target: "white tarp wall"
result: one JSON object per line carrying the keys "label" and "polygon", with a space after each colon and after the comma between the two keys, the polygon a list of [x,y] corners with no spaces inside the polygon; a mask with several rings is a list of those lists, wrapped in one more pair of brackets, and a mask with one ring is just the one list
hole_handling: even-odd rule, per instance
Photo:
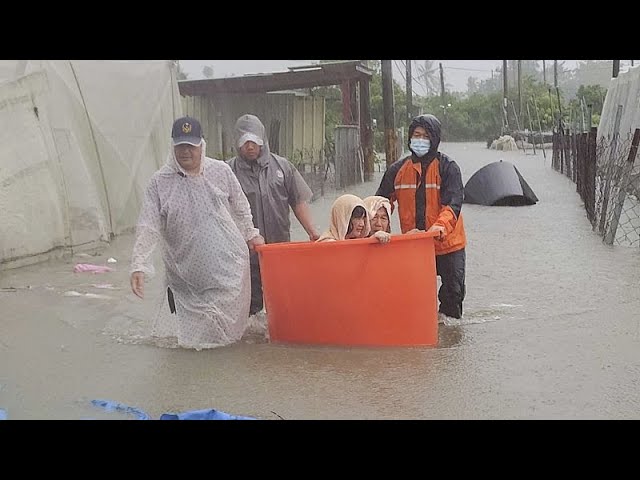
{"label": "white tarp wall", "polygon": [[611,138],[613,132],[618,104],[623,106],[619,132],[621,137],[625,138],[637,128],[640,128],[640,66],[631,67],[631,68],[624,72],[620,72],[619,76],[611,79],[604,102],[600,123],[598,127],[598,142],[603,136]]}
{"label": "white tarp wall", "polygon": [[174,119],[183,114],[177,85],[175,66],[172,61],[57,61],[0,61],[0,270],[36,262],[55,254],[94,247],[134,228],[146,185],[152,173],[165,162],[168,151],[171,126]]}

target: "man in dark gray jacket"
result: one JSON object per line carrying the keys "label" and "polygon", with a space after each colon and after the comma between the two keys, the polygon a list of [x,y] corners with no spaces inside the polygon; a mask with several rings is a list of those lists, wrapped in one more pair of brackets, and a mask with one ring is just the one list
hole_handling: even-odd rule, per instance
{"label": "man in dark gray jacket", "polygon": [[[313,193],[293,164],[285,158],[275,154],[270,151],[264,125],[257,116],[245,114],[238,119],[235,126],[234,135],[235,144],[238,154],[228,162],[239,181],[251,207],[254,225],[267,243],[290,242],[290,207],[312,241],[318,240],[319,235],[312,221],[309,205]],[[252,288],[250,314],[255,314],[263,308],[263,298],[259,264],[257,253],[253,252],[250,257],[251,265],[251,284]]]}

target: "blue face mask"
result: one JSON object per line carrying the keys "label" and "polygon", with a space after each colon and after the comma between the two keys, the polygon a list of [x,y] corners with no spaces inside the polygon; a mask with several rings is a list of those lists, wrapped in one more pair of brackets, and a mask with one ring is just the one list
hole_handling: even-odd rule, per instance
{"label": "blue face mask", "polygon": [[429,151],[431,144],[429,139],[415,138],[410,139],[410,148],[416,156],[421,157],[425,155]]}

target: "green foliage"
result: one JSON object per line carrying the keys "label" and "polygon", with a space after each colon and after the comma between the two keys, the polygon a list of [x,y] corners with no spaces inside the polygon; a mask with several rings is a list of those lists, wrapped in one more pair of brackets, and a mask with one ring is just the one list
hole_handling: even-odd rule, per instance
{"label": "green foliage", "polygon": [[[518,129],[514,109],[518,114],[519,128],[548,131],[557,127],[561,112],[564,123],[583,114],[580,105],[592,105],[592,125],[598,125],[607,88],[603,84],[603,72],[611,62],[588,61],[580,63],[576,71],[567,71],[562,62],[558,62],[559,93],[553,86],[553,61],[546,61],[546,85],[543,81],[542,61],[521,61],[521,86],[522,112],[520,112],[520,97],[517,90],[517,62],[509,61],[507,65],[509,86],[507,112],[510,131]],[[503,88],[501,67],[497,67],[493,78],[482,80],[470,79],[468,83],[469,91],[465,94],[446,92],[444,98],[432,88],[433,94],[425,97],[417,95],[414,90],[413,103],[415,113],[430,113],[436,115],[443,123],[443,141],[485,141],[502,133],[503,123]],[[370,85],[371,117],[376,120],[377,127],[374,132],[374,148],[378,151],[384,151],[384,115],[382,92],[381,64],[379,60],[368,60],[366,65],[374,71]],[[326,122],[327,142],[332,145],[335,126],[342,123],[342,98],[339,86],[313,88],[313,94],[326,96]],[[408,127],[404,86],[393,80],[395,128]],[[429,82],[434,83],[436,69],[430,60],[423,65],[419,65],[416,73],[421,81],[426,76]]]}
{"label": "green foliage", "polygon": [[[477,91],[468,95],[447,93],[443,102],[442,96],[419,97],[416,101],[423,113],[432,113],[440,119],[443,125],[443,139],[449,141],[481,141],[502,134],[503,112],[502,108],[503,96],[500,71],[498,76],[477,84]],[[558,92],[552,87],[535,78],[533,74],[523,74],[521,82],[522,112],[520,112],[520,98],[516,89],[508,90],[508,105],[507,112],[510,130],[525,129],[551,131],[557,124],[561,110],[564,123],[568,121],[572,114],[577,115],[578,99],[567,102],[560,88],[560,106],[558,100]],[[606,91],[598,85],[580,87],[577,98],[585,98],[586,103],[593,105],[593,116],[594,126],[599,120]],[[517,122],[514,110],[518,113]]]}
{"label": "green foliage", "polygon": [[579,90],[581,86],[600,86],[606,91],[613,73],[612,69],[613,65],[611,60],[589,60],[578,62],[577,69],[567,72],[566,75],[559,76],[559,85],[569,98],[576,96],[580,97]]}

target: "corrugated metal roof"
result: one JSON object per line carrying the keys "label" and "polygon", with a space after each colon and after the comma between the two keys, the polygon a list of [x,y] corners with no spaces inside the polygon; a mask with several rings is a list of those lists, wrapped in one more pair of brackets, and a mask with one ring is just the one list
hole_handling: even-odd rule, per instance
{"label": "corrugated metal roof", "polygon": [[282,91],[340,84],[347,81],[369,80],[374,72],[360,61],[345,61],[332,63],[316,64],[300,67],[290,67],[288,72],[276,72],[260,74],[253,74],[236,77],[217,78],[197,80],[183,80],[178,82],[180,93],[185,96],[210,95],[220,93],[258,93]]}

